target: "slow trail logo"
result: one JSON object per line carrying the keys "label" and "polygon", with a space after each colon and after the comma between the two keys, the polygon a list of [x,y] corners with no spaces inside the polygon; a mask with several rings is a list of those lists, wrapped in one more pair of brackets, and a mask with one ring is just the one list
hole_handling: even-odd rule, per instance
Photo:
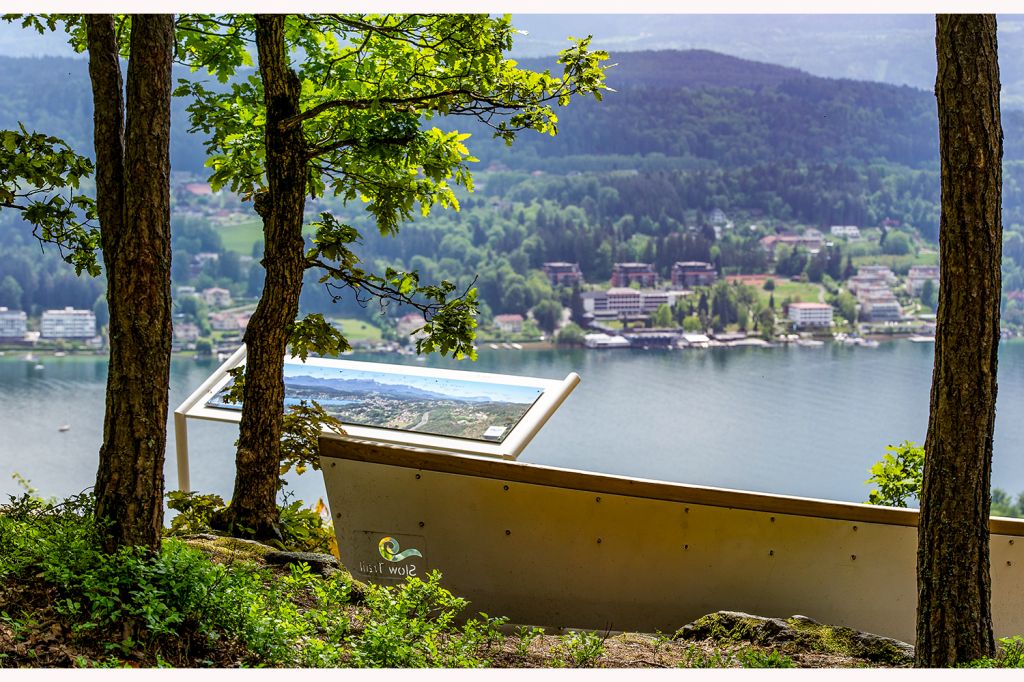
{"label": "slow trail logo", "polygon": [[378,542],[378,547],[381,557],[390,562],[399,562],[413,556],[422,557],[421,553],[418,549],[412,548],[399,552],[400,546],[397,540],[390,536],[386,536]]}

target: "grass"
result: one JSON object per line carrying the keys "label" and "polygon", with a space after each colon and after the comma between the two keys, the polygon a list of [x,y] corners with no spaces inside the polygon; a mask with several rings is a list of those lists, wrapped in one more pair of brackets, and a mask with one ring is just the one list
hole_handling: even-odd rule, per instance
{"label": "grass", "polygon": [[762,304],[767,306],[773,293],[777,311],[781,311],[781,304],[787,297],[804,302],[819,302],[819,292],[824,291],[820,284],[813,283],[793,282],[783,278],[774,280],[776,288],[772,291],[767,291],[762,287],[757,287],[758,297]]}
{"label": "grass", "polygon": [[224,247],[228,250],[236,252],[241,255],[251,256],[254,243],[262,240],[262,220],[255,218],[240,222],[214,226],[219,235],[220,234]]}
{"label": "grass", "polygon": [[382,332],[380,328],[364,320],[355,318],[333,318],[332,321],[335,327],[337,327],[350,343],[362,342],[375,343],[379,342],[383,340]]}
{"label": "grass", "polygon": [[[215,229],[220,236],[225,249],[232,251],[245,256],[252,256],[253,245],[263,239],[262,222],[259,218],[254,218],[235,223],[215,225]],[[305,236],[313,235],[313,229],[307,225],[302,232]]]}

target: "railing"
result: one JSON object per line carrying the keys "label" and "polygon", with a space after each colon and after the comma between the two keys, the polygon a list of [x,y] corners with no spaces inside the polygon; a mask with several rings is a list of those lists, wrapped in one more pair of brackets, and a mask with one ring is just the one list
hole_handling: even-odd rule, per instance
{"label": "railing", "polygon": [[[603,629],[670,632],[703,614],[726,608],[771,616],[802,615],[912,642],[916,607],[916,511],[646,480],[324,436],[321,440],[321,459],[342,559],[358,578],[379,581],[440,569],[450,590],[471,600],[473,608],[526,624]],[[1024,520],[992,518],[990,525],[993,616],[997,636],[1024,633],[1023,553]],[[379,549],[386,539],[398,543],[397,550],[416,549],[420,556],[388,562]]]}

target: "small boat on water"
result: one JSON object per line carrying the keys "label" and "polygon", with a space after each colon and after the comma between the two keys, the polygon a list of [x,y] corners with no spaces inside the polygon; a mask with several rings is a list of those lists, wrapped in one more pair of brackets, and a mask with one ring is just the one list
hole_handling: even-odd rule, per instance
{"label": "small boat on water", "polygon": [[522,350],[522,345],[518,343],[511,343],[511,347],[516,350]]}
{"label": "small boat on water", "polygon": [[63,351],[58,351],[54,353],[54,357],[63,357],[67,356],[67,353]]}
{"label": "small boat on water", "polygon": [[935,343],[935,336],[914,335],[916,336],[911,336],[908,340],[914,343]]}
{"label": "small boat on water", "polygon": [[57,428],[59,432],[66,432],[70,430],[71,426],[68,424],[64,424]]}
{"label": "small boat on water", "polygon": [[499,349],[499,346],[497,344],[491,343],[489,345],[490,348],[495,350]]}
{"label": "small boat on water", "polygon": [[38,363],[34,365],[33,369],[39,371],[41,371],[45,369],[44,365],[40,363]]}

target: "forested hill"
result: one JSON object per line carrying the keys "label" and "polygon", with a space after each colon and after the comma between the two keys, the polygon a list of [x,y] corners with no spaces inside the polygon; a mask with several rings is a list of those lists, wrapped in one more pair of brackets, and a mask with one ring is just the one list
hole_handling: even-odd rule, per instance
{"label": "forested hill", "polygon": [[[0,129],[14,128],[20,120],[29,129],[63,138],[77,151],[92,157],[92,99],[86,59],[55,57],[25,58],[0,57]],[[205,159],[201,137],[187,134],[188,126],[184,99],[176,98],[172,103],[172,123],[171,160],[173,169],[201,173]],[[174,79],[188,77],[188,69],[175,66]]]}
{"label": "forested hill", "polygon": [[[607,82],[616,91],[607,93],[603,102],[581,101],[559,112],[560,132],[556,138],[524,133],[511,150],[490,138],[486,131],[458,120],[458,127],[477,132],[471,149],[486,165],[497,160],[511,168],[542,169],[550,172],[620,168],[735,168],[756,163],[889,163],[915,168],[936,167],[937,143],[935,104],[931,93],[913,88],[858,81],[819,78],[795,69],[754,62],[703,50],[613,53]],[[29,127],[61,136],[80,149],[90,149],[92,108],[85,60],[59,58],[0,58],[0,127],[11,127],[21,120]],[[202,171],[204,156],[200,139],[186,134],[185,100],[175,99],[173,111],[172,164],[176,170]],[[1006,160],[1024,159],[1024,112],[1004,111]],[[554,60],[525,59],[520,64],[534,69],[552,65]],[[181,69],[175,77],[188,75]]]}
{"label": "forested hill", "polygon": [[[758,162],[837,163],[887,162],[915,168],[934,167],[938,159],[936,107],[932,93],[910,87],[813,76],[795,69],[763,64],[702,50],[633,52],[614,54],[607,81],[616,92],[608,93],[602,103],[583,102],[560,113],[560,133],[553,141],[523,135],[515,150],[487,157],[517,168],[534,161],[529,157],[558,161],[556,167],[567,167],[564,157],[660,154],[695,165],[736,167]],[[1006,160],[1024,159],[1024,111],[1004,111]],[[550,59],[521,60],[523,66],[555,69]],[[594,168],[585,158],[576,158],[580,170]]]}

